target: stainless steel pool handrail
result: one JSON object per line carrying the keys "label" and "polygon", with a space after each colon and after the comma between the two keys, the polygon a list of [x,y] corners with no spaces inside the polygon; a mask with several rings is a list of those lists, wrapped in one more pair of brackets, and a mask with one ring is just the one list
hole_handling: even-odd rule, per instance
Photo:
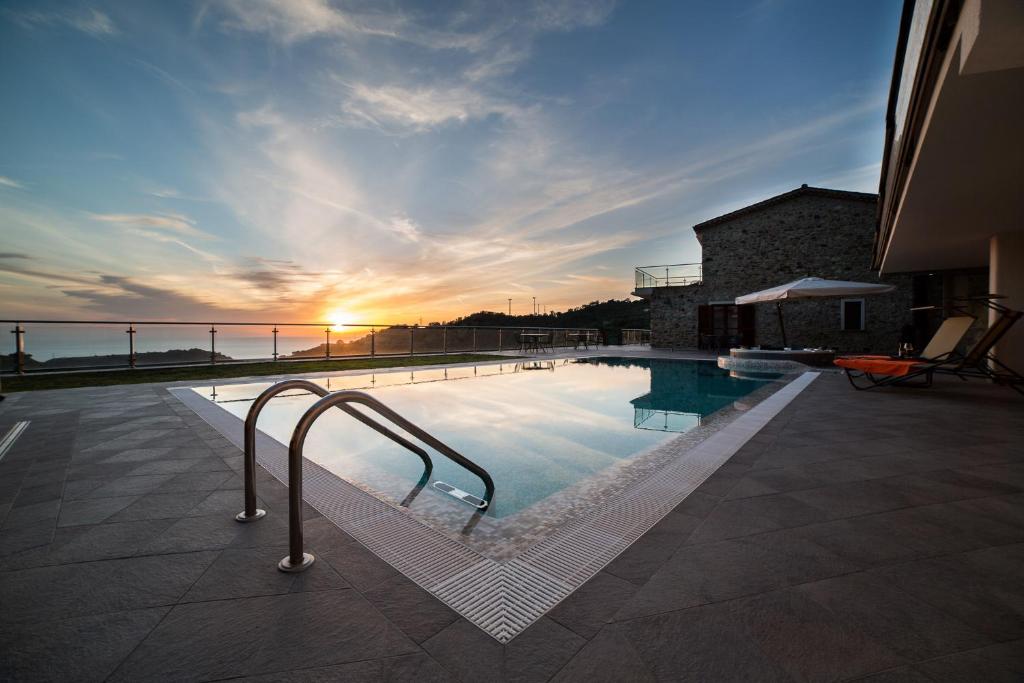
{"label": "stainless steel pool handrail", "polygon": [[315,558],[303,550],[302,489],[302,453],[305,439],[314,422],[329,409],[351,403],[364,405],[479,477],[484,482],[486,492],[483,499],[488,505],[494,494],[494,483],[487,471],[402,416],[378,400],[363,392],[351,390],[343,390],[323,397],[307,410],[298,421],[289,444],[288,467],[289,497],[289,555],[281,560],[278,565],[280,571],[291,572],[303,571],[312,564]]}
{"label": "stainless steel pool handrail", "polygon": [[[250,522],[260,519],[266,514],[264,510],[257,508],[256,484],[255,480],[256,462],[255,452],[257,419],[262,410],[273,397],[292,389],[303,389],[322,397],[327,396],[330,392],[322,386],[308,380],[292,379],[276,383],[261,393],[253,402],[248,411],[244,425],[243,465],[244,469],[244,510],[235,516],[238,522]],[[432,470],[432,462],[426,451],[343,402],[336,407],[388,438],[418,455],[424,462],[425,470],[422,481],[424,485]],[[403,504],[409,503],[418,491],[414,488],[414,493],[407,497]]]}

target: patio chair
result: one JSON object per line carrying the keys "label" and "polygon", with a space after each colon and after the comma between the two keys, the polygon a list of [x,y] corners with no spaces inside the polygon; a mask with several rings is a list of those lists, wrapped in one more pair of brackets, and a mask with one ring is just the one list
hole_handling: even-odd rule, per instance
{"label": "patio chair", "polygon": [[[955,349],[975,319],[969,316],[959,316],[946,319],[920,356],[912,359],[895,359],[884,356],[859,356],[839,358],[833,362],[843,368],[852,386],[859,390],[896,385],[922,387],[931,386],[935,372],[954,375],[965,381],[969,378],[983,378],[1007,385],[1024,395],[1024,377],[1009,368],[992,356],[992,348],[1024,314],[1001,306],[1000,315],[965,356],[958,354]],[[858,380],[866,380],[866,384],[858,385]],[[913,381],[920,378],[924,381]]]}

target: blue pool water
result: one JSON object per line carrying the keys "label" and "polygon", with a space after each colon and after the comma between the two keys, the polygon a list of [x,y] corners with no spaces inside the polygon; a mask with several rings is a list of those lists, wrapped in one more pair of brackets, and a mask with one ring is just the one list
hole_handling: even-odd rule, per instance
{"label": "blue pool water", "polygon": [[[495,481],[495,493],[486,516],[499,519],[518,512],[590,476],[700,424],[703,419],[763,386],[765,382],[734,378],[711,362],[622,358],[592,358],[575,360],[533,361],[440,369],[341,376],[315,380],[331,390],[360,389],[368,392],[487,470]],[[317,421],[306,440],[305,456],[344,479],[394,502],[403,501],[424,473],[422,460],[339,411],[330,411]],[[260,416],[259,429],[286,445],[298,418],[317,398],[310,394],[291,394],[273,399]],[[270,383],[195,388],[198,392],[243,419],[253,398]],[[441,481],[478,496],[484,493],[478,478],[440,455],[431,453],[434,464],[431,481]],[[413,510],[424,499],[466,506],[428,486],[411,505]]]}

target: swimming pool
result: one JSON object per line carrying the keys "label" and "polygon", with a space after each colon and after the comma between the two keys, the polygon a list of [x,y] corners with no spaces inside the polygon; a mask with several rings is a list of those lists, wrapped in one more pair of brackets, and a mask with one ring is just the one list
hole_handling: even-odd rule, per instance
{"label": "swimming pool", "polygon": [[[330,411],[313,428],[306,452],[303,495],[307,503],[386,562],[503,644],[509,641],[587,581],[680,504],[817,377],[814,372],[759,381],[734,378],[709,361],[649,359],[638,356],[623,358],[593,357],[564,360],[502,361],[476,365],[331,375],[318,380],[326,389],[364,389],[491,471],[496,485],[493,506],[485,514],[429,485],[418,489],[414,481],[422,474],[420,460],[337,411]],[[168,389],[172,395],[240,447],[243,418],[252,399],[273,380],[262,383]],[[270,402],[260,420],[256,461],[275,478],[287,481],[287,443],[298,415],[315,399],[309,395],[282,396]],[[479,495],[483,486],[436,454],[430,483],[446,480]],[[269,506],[269,516],[286,514],[278,498]]]}
{"label": "swimming pool", "polygon": [[[594,488],[608,482],[626,463],[680,433],[688,432],[725,407],[732,407],[766,382],[736,378],[707,361],[601,357],[580,359],[544,360],[425,370],[338,376],[313,380],[330,390],[363,389],[490,472],[496,489],[484,516],[490,521],[481,528],[494,530],[512,516],[518,523],[501,535],[507,538],[531,527],[522,513],[547,500],[546,513],[554,507],[577,507],[594,497]],[[434,469],[425,488],[415,491],[425,469],[420,458],[338,411],[330,411],[317,421],[306,440],[305,456],[335,475],[392,504],[402,505],[419,518],[448,532],[460,527],[470,510],[466,503],[442,491],[450,486],[482,497],[484,488],[477,477],[441,455],[433,456]],[[286,445],[300,416],[318,398],[306,392],[291,392],[273,399],[260,415],[259,430]],[[270,382],[193,389],[243,420],[252,401]],[[551,501],[561,495],[571,499]]]}

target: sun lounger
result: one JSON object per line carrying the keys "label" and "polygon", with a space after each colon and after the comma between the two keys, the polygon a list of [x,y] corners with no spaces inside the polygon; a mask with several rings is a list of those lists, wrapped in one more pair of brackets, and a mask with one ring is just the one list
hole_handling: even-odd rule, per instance
{"label": "sun lounger", "polygon": [[836,359],[834,364],[843,368],[854,389],[863,390],[884,386],[931,386],[934,373],[955,375],[964,380],[971,378],[983,378],[1007,385],[1024,395],[1024,377],[999,362],[992,354],[992,348],[1024,314],[999,306],[1000,316],[965,356],[958,354],[955,349],[975,318],[967,316],[959,316],[946,319],[920,356],[913,359],[898,359],[882,356],[855,356]]}

